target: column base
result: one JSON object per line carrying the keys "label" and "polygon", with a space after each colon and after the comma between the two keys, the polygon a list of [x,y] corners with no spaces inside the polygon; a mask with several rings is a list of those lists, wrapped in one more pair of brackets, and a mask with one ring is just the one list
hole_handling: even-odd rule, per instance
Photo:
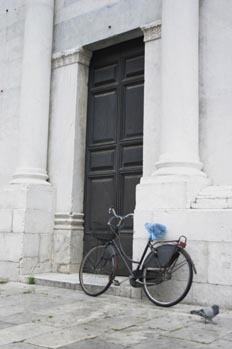
{"label": "column base", "polygon": [[175,176],[173,175],[182,176],[191,176],[206,177],[206,174],[201,170],[203,166],[202,162],[196,161],[190,161],[184,160],[174,161],[162,160],[162,156],[160,161],[155,164],[156,168],[156,170],[153,174],[153,176],[165,176],[169,175]]}
{"label": "column base", "polygon": [[[166,219],[162,221],[162,214],[171,210],[178,212],[178,211],[191,209],[192,205],[200,191],[209,185],[211,181],[205,176],[167,175],[165,176],[153,176],[141,179],[141,183],[136,188],[136,202],[134,226],[135,227],[133,249],[133,255],[136,260],[139,256],[138,250],[140,250],[141,246],[145,246],[148,237],[145,232],[144,225],[147,222],[157,222],[166,225],[167,223]],[[154,218],[157,211],[161,214],[161,220],[159,220],[159,216]],[[183,229],[180,233],[184,233]]]}
{"label": "column base", "polygon": [[48,272],[51,271],[51,256],[53,236],[54,212],[54,190],[52,186],[47,186],[35,184],[14,184],[7,187],[3,190],[0,196],[0,264],[0,277],[4,276],[4,270],[9,270],[8,279],[13,280],[18,280],[21,275],[32,275],[36,273]]}
{"label": "column base", "polygon": [[84,222],[82,213],[56,213],[55,216],[54,242],[53,251],[53,272],[70,273],[75,273],[79,271],[79,267],[83,256],[83,236],[84,230],[83,226]]}
{"label": "column base", "polygon": [[48,176],[46,172],[42,169],[38,168],[19,168],[13,176],[13,181],[12,179],[11,184],[21,184],[19,183],[26,184],[41,184],[48,185],[50,184],[46,181],[48,180]]}
{"label": "column base", "polygon": [[154,176],[143,178],[141,179],[141,183],[137,185],[136,192],[136,209],[141,209],[150,210],[164,208],[173,208],[177,209],[182,208],[190,208],[192,203],[196,198],[197,194],[204,188],[208,186],[211,182],[204,173],[202,176],[172,175]]}

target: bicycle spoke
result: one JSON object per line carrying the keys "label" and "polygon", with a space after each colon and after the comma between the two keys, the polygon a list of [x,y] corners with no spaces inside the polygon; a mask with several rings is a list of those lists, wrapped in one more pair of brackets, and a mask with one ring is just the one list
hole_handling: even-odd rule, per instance
{"label": "bicycle spoke", "polygon": [[178,270],[186,264],[187,264],[187,261],[183,261],[181,262],[177,265],[174,265],[174,268],[171,267],[170,270],[171,268],[172,273],[176,272]]}
{"label": "bicycle spoke", "polygon": [[116,265],[117,267],[116,258],[115,254],[108,258],[105,258],[104,255],[107,246],[102,245],[95,247],[89,251],[81,263],[79,275],[80,284],[82,288],[85,293],[92,296],[96,296],[101,294],[107,290],[111,284],[113,279],[116,272]]}

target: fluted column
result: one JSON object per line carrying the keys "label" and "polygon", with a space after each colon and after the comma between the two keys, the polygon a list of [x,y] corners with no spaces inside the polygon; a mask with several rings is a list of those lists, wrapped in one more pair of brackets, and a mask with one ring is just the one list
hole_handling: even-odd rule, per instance
{"label": "fluted column", "polygon": [[162,77],[161,82],[162,88],[161,92],[162,98],[161,143],[161,149],[159,161],[156,164],[156,170],[155,175],[189,175],[206,176],[201,170],[202,164],[199,159],[199,94],[198,90],[199,52],[198,48],[199,42],[198,36],[199,32],[199,0],[162,0],[162,69],[161,73]]}
{"label": "fluted column", "polygon": [[26,0],[26,13],[24,39],[22,74],[20,116],[19,156],[18,166],[14,178],[13,183],[41,183],[46,184],[48,179],[47,172],[47,155],[48,133],[49,111],[50,85],[53,24],[54,0]]}

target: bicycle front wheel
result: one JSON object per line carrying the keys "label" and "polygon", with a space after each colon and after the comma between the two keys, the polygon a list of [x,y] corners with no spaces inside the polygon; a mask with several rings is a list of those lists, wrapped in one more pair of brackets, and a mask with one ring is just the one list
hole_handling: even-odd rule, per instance
{"label": "bicycle front wheel", "polygon": [[82,261],[79,272],[79,279],[82,290],[88,295],[93,296],[97,296],[105,292],[110,286],[115,276],[117,268],[117,257],[115,253],[114,248],[110,245],[101,245],[93,248],[88,252]]}
{"label": "bicycle front wheel", "polygon": [[193,269],[191,259],[187,252],[183,249],[179,249],[174,256],[171,265],[163,268],[151,267],[144,268],[144,274],[143,272],[144,282],[144,290],[148,298],[154,303],[159,306],[165,307],[169,307],[174,305],[180,302],[188,293],[191,287],[193,278]]}

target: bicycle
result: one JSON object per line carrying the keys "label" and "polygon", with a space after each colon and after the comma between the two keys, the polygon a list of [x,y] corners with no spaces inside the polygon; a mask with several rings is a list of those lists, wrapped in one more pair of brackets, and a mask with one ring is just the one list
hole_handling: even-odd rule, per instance
{"label": "bicycle", "polygon": [[[180,236],[178,240],[174,240],[166,241],[160,240],[155,241],[156,237],[161,237],[166,230],[166,227],[160,224],[145,224],[146,228],[149,232],[150,236],[139,261],[135,261],[127,256],[122,247],[120,237],[120,231],[126,219],[133,216],[133,214],[129,214],[125,216],[118,215],[112,207],[108,210],[112,215],[107,223],[112,233],[107,241],[105,236],[101,239],[101,244],[92,248],[85,256],[80,264],[79,276],[80,286],[87,295],[96,296],[103,294],[112,284],[119,287],[121,283],[116,279],[118,263],[118,256],[120,256],[125,266],[129,273],[129,282],[132,287],[142,287],[149,300],[158,306],[167,307],[175,305],[184,299],[188,293],[192,285],[193,277],[193,273],[196,273],[196,268],[190,256],[185,249],[187,241],[186,236]],[[129,263],[137,264],[137,268],[130,267]]]}

